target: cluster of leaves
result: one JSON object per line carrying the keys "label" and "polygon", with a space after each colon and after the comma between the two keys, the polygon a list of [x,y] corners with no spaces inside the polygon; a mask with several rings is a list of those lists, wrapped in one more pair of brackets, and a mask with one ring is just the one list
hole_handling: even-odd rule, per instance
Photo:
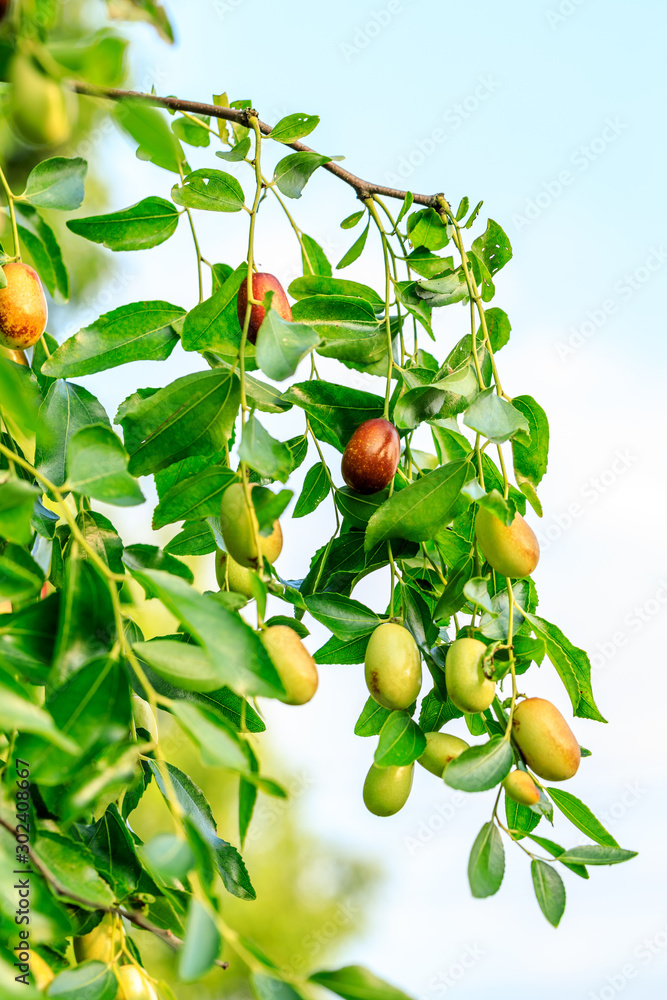
{"label": "cluster of leaves", "polygon": [[[341,225],[365,228],[336,267],[341,271],[362,254],[372,227],[379,233],[387,270],[386,293],[335,275],[322,247],[289,218],[302,252],[303,274],[292,282],[293,322],[268,309],[254,345],[237,319],[236,295],[253,262],[251,229],[249,261],[208,265],[197,249],[201,299],[192,309],[162,301],[133,302],[110,311],[60,345],[46,333],[26,366],[3,358],[0,371],[3,426],[0,447],[0,597],[12,606],[0,619],[0,726],[7,737],[7,774],[15,758],[31,762],[33,849],[45,879],[33,904],[41,919],[34,932],[55,970],[64,967],[66,939],[89,931],[107,910],[137,911],[157,929],[183,938],[178,968],[183,981],[198,979],[217,961],[225,934],[215,880],[239,898],[254,899],[254,889],[239,851],[219,835],[210,807],[192,780],[160,753],[159,741],[132,718],[132,693],[170,713],[206,763],[238,774],[240,848],[248,830],[258,793],[283,797],[283,788],[262,773],[248,736],[265,728],[253,698],[280,698],[285,689],[257,634],[239,613],[246,599],[230,591],[200,593],[182,556],[205,556],[224,546],[219,504],[226,489],[249,473],[260,532],[267,533],[293,497],[282,487],[315,446],[318,458],[308,471],[291,516],[310,516],[329,496],[335,510],[335,530],[298,581],[284,581],[268,562],[251,575],[260,624],[270,595],[285,605],[274,619],[304,635],[306,612],[332,633],[315,655],[317,664],[362,663],[370,634],[387,617],[402,621],[415,638],[434,683],[415,713],[387,711],[369,699],[354,730],[361,736],[379,736],[374,761],[381,766],[412,763],[424,751],[425,734],[462,715],[447,697],[444,664],[452,638],[472,634],[487,644],[494,680],[549,659],[564,683],[575,716],[603,721],[592,696],[588,656],[536,612],[538,600],[532,579],[511,584],[493,572],[477,549],[473,528],[476,509],[486,507],[508,524],[529,503],[542,513],[536,490],[548,466],[548,422],[532,396],[506,397],[499,384],[494,356],[510,339],[510,319],[492,301],[496,274],[511,258],[510,240],[492,219],[466,252],[462,237],[479,215],[465,197],[455,213],[447,203],[416,210],[408,193],[395,220],[374,196]],[[252,223],[265,193],[295,199],[328,156],[298,150],[280,158],[270,181],[260,174],[260,145],[295,142],[317,127],[316,116],[290,115],[261,143],[258,128],[183,114],[169,121],[158,111],[129,101],[116,112],[117,123],[136,141],[138,156],[175,175],[170,198],[157,195],[110,214],[69,220],[70,231],[115,251],[145,250],[169,240],[184,214],[243,211],[249,200],[237,175],[217,168],[190,169],[184,150],[221,142],[217,156],[241,169],[249,162],[257,178]],[[512,840],[530,839],[569,870],[586,879],[588,864],[609,864],[629,858],[582,802],[570,793],[549,787],[534,808],[506,801],[506,829]],[[363,420],[384,415],[395,423],[404,445],[392,488],[366,497],[336,486],[321,446],[341,452]],[[521,756],[506,734],[508,705],[497,699],[490,710],[464,719],[472,735],[486,739],[461,755],[443,773],[447,785],[474,793],[497,787]],[[164,361],[175,349],[199,353],[208,367],[159,388],[139,387],[120,406],[112,424],[100,401],[72,380],[138,360]],[[85,162],[58,156],[38,165],[14,205],[44,226],[39,209],[75,210],[82,203]],[[92,503],[131,506],[145,501],[137,478],[151,475],[158,492],[152,527],[182,524],[164,550],[150,544],[124,545],[114,525]],[[496,809],[473,845],[468,875],[474,896],[497,892],[505,867]],[[312,975],[312,981],[347,999],[399,1000],[403,995],[364,970],[355,967]],[[435,344],[433,310],[466,302],[479,323],[440,359],[418,345],[423,333]],[[154,779],[179,828],[144,845],[131,828],[131,814]],[[129,577],[177,619],[178,631],[146,641],[132,618]],[[252,942],[239,943],[253,962],[254,994],[297,1000],[300,992]],[[537,857],[532,862],[536,897],[548,920],[557,925],[566,899],[556,867]],[[533,831],[554,805],[595,843],[568,851]],[[104,976],[86,964],[58,974],[57,996],[102,1000]],[[351,596],[361,578],[391,565],[389,610],[376,612]],[[295,407],[303,413],[303,433],[286,441],[274,438],[261,414],[279,415]],[[345,369],[387,379],[385,396],[345,385]],[[343,368],[335,383],[318,378],[315,355],[336,360]],[[0,848],[11,857],[11,806],[4,800]],[[501,453],[510,444],[517,487],[509,483]],[[282,386],[310,356],[311,377]],[[11,926],[13,902],[1,898],[2,928]],[[65,271],[51,232],[49,259]],[[210,266],[211,292],[205,297],[202,267]],[[417,446],[427,432],[433,453]],[[486,452],[497,446],[499,465]]]}

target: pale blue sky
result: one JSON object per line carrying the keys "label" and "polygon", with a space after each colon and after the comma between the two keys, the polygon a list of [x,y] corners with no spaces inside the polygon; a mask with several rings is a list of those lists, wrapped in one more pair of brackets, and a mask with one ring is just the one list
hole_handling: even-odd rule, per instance
{"label": "pale blue sky", "polygon": [[[145,28],[133,28],[135,85],[202,100],[226,88],[232,98],[249,98],[269,123],[290,112],[318,113],[323,120],[310,141],[322,152],[346,155],[346,167],[381,182],[402,171],[411,189],[485,201],[483,211],[503,224],[514,246],[514,259],[497,281],[497,304],[508,310],[514,332],[498,363],[510,393],[531,393],[546,407],[552,424],[551,469],[542,487],[545,521],[532,520],[544,552],[536,577],[543,615],[596,655],[595,684],[608,727],[576,721],[579,739],[594,752],[568,787],[600,813],[622,845],[642,851],[638,861],[593,873],[589,883],[567,877],[568,907],[560,930],[549,928],[536,907],[524,858],[511,849],[503,890],[489,902],[471,900],[465,874],[469,848],[490,807],[488,795],[457,801],[422,771],[406,809],[391,821],[376,820],[364,812],[359,790],[373,750],[351,730],[366,695],[358,667],[323,668],[320,695],[298,715],[281,705],[269,708],[278,751],[294,767],[315,777],[299,805],[305,821],[328,837],[363,849],[385,867],[386,881],[368,934],[341,949],[340,962],[363,962],[422,999],[508,997],[651,1000],[663,996],[667,973],[664,840],[664,703],[667,687],[660,648],[667,598],[664,516],[664,320],[660,309],[667,271],[664,196],[664,52],[667,7],[661,2],[608,0],[439,3],[434,0],[322,4],[258,0],[168,2],[180,41],[170,51]],[[113,262],[117,300],[162,297],[189,307],[196,292],[191,244],[184,226],[174,239],[149,255],[117,255]],[[323,173],[291,207],[308,232],[330,247],[335,262],[352,241],[337,223],[355,209],[354,194]],[[121,156],[113,200],[119,209],[147,194],[167,194],[172,179],[156,168],[137,162],[124,138],[112,136],[99,148],[104,157]],[[83,380],[112,410],[128,391],[180,376],[197,362],[176,351],[167,366],[143,364]],[[267,209],[259,226],[258,254],[262,267],[284,277],[298,265],[293,240],[278,214]],[[205,253],[235,265],[243,256],[245,218],[199,215]],[[287,548],[280,567],[285,576],[302,575],[308,551],[328,535],[330,510],[286,530]],[[438,320],[438,352],[445,352],[465,323],[465,311],[451,306]],[[531,691],[566,704],[550,665],[530,677]],[[380,283],[380,259],[370,247],[348,276]],[[139,510],[115,516],[129,542],[145,533]],[[376,580],[362,587],[359,598],[380,607]],[[574,845],[578,835],[562,824],[553,835]],[[213,164],[212,152],[192,151],[193,165]],[[102,293],[88,305],[90,313],[110,308]],[[291,434],[290,415],[275,428],[282,438]]]}

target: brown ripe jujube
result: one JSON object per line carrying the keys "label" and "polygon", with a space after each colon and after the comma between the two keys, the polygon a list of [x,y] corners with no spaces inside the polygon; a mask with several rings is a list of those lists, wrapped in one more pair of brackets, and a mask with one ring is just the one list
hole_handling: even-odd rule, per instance
{"label": "brown ripe jujube", "polygon": [[47,321],[47,304],[39,277],[34,269],[28,265],[20,262],[14,262],[4,265],[4,272],[7,283],[5,288],[0,289],[0,344],[10,349],[27,349],[37,342],[45,330]]}
{"label": "brown ripe jujube", "polygon": [[352,489],[361,494],[372,494],[384,489],[392,480],[396,472],[400,457],[400,441],[398,433],[394,425],[384,418],[373,418],[364,422],[355,430],[346,447],[342,458],[341,471],[346,484]]}
{"label": "brown ripe jujube", "polygon": [[[284,290],[278,279],[273,274],[258,272],[253,274],[252,281],[252,298],[261,303],[267,292],[274,292],[270,306],[284,321],[292,322],[292,312]],[[266,311],[263,305],[253,305],[251,309],[247,338],[251,344],[255,344],[258,331],[265,317]],[[248,299],[247,292],[247,282],[245,279],[239,289],[237,296],[237,312],[240,325],[243,330]]]}

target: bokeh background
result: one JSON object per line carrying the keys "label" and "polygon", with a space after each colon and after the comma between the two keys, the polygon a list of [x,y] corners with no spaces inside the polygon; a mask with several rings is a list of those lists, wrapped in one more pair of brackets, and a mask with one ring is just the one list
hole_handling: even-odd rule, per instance
{"label": "bokeh background", "polygon": [[[514,331],[498,363],[509,394],[531,393],[547,409],[552,432],[549,472],[540,490],[546,515],[530,518],[544,553],[535,576],[543,614],[592,655],[597,698],[609,726],[578,720],[575,732],[592,753],[568,787],[591,806],[622,846],[641,852],[632,863],[592,872],[589,883],[565,872],[568,908],[557,932],[544,921],[534,899],[526,857],[508,848],[505,882],[497,896],[484,902],[471,899],[465,875],[469,848],[491,808],[491,793],[463,797],[418,768],[411,798],[401,814],[385,821],[364,810],[360,791],[374,748],[351,732],[366,695],[360,666],[324,667],[315,701],[300,710],[268,703],[264,755],[294,793],[285,808],[266,801],[244,855],[259,889],[258,903],[229,903],[232,920],[281,950],[280,960],[294,968],[361,962],[423,1000],[448,996],[602,1000],[663,997],[667,980],[667,907],[665,903],[664,632],[667,603],[664,432],[665,331],[662,305],[667,267],[664,196],[664,49],[667,9],[659,0],[516,0],[508,5],[482,0],[459,4],[426,0],[347,0],[317,5],[305,0],[166,0],[178,40],[169,48],[145,25],[121,29],[131,39],[129,80],[136,88],[203,100],[226,89],[231,99],[249,98],[266,122],[292,112],[317,113],[323,121],[308,141],[364,177],[421,192],[443,191],[455,205],[464,194],[502,225],[513,243],[514,259],[498,277],[496,301],[509,314]],[[51,330],[61,339],[122,302],[160,297],[190,308],[196,301],[196,275],[190,235],[184,222],[174,238],[149,254],[90,253],[76,308],[53,308]],[[82,211],[126,207],[147,195],[169,196],[172,176],[135,158],[130,141],[102,118],[89,138],[75,141],[68,152],[88,155],[98,179]],[[300,224],[338,261],[355,237],[338,226],[356,207],[353,191],[320,170],[291,208]],[[166,364],[140,363],[80,380],[114,413],[118,403],[138,386],[160,386],[202,365],[178,348]],[[267,201],[261,211],[256,255],[260,266],[289,282],[299,271],[298,247],[280,211]],[[286,546],[278,567],[285,578],[303,577],[311,554],[330,533],[332,510],[326,503],[311,517],[285,525]],[[245,217],[195,213],[204,256],[236,265],[245,253]],[[465,333],[466,309],[451,305],[436,318],[439,358]],[[148,506],[109,512],[127,543],[148,539]],[[522,685],[569,711],[566,696],[547,662]],[[382,287],[380,248],[370,240],[365,255],[344,275]],[[354,595],[379,610],[387,603],[382,575],[367,579]],[[230,786],[222,774],[198,774],[222,815]],[[299,430],[299,414],[291,412],[269,427],[284,440]],[[236,989],[217,972],[205,988],[211,997]],[[212,150],[188,150],[192,166],[215,165]],[[213,586],[212,556],[199,560],[199,584]],[[579,834],[558,822],[552,837],[572,847]],[[347,371],[350,384],[373,389],[372,381]],[[156,818],[149,809],[137,822],[148,832]],[[312,622],[311,649],[323,642],[322,630]],[[323,363],[323,377],[340,378],[341,368]],[[236,839],[232,814],[222,835]],[[237,172],[249,191],[250,172]]]}

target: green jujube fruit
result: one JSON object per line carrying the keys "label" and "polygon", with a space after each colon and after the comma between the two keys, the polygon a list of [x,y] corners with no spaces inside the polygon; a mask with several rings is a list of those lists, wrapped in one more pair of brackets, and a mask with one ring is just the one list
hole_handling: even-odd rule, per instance
{"label": "green jujube fruit", "polygon": [[[227,582],[230,591],[240,594],[250,600],[254,596],[251,583],[251,570],[239,564],[227,553],[219,549],[216,553],[215,566],[218,585],[222,590]],[[260,539],[260,549],[262,544]]]}
{"label": "green jujube fruit", "polygon": [[363,800],[368,810],[373,814],[380,817],[387,817],[395,814],[404,806],[409,796],[412,784],[414,765],[379,767],[372,763],[366,777],[363,789]]}
{"label": "green jujube fruit", "polygon": [[378,626],[371,635],[365,655],[365,679],[371,696],[382,706],[391,710],[401,710],[410,707],[418,696],[421,689],[422,677],[420,655],[416,644],[410,632],[399,624],[388,622]]}
{"label": "green jujube fruit", "polygon": [[483,555],[494,570],[503,576],[513,578],[522,578],[531,575],[538,563],[540,552],[537,537],[521,515],[517,512],[511,525],[506,525],[486,508],[479,508],[475,522],[475,534]]}
{"label": "green jujube fruit", "polygon": [[123,965],[118,970],[119,985],[116,1000],[158,1000],[157,992],[144,970],[131,965]]}
{"label": "green jujube fruit", "polygon": [[314,696],[318,686],[318,674],[316,664],[297,634],[291,627],[283,625],[273,625],[260,632],[260,638],[273,663],[287,694],[279,700],[292,705],[303,705]]}
{"label": "green jujube fruit", "polygon": [[[259,540],[259,546],[262,556],[266,557],[271,564],[278,558],[282,549],[282,531],[278,520],[274,522],[272,534],[263,537],[259,532],[257,518],[254,508],[248,505],[243,483],[234,483],[223,492],[221,503],[221,529],[227,551],[240,566],[245,567],[258,568],[258,558],[256,536]],[[248,488],[252,490],[254,483]]]}
{"label": "green jujube fruit", "polygon": [[445,666],[445,677],[447,692],[451,700],[458,709],[467,713],[477,713],[485,711],[491,704],[495,695],[495,683],[484,675],[482,668],[482,659],[486,652],[486,646],[481,641],[470,638],[462,638],[454,641],[448,649]]}
{"label": "green jujube fruit", "polygon": [[98,925],[89,933],[79,937],[74,937],[73,942],[75,957],[79,963],[90,960],[94,960],[109,964],[120,951],[125,935],[121,922],[114,914],[106,913]]}
{"label": "green jujube fruit", "polygon": [[517,803],[528,806],[532,805],[538,802],[540,798],[540,791],[531,777],[528,773],[517,769],[510,772],[502,783],[506,793],[510,798]]}
{"label": "green jujube fruit", "polygon": [[426,742],[426,748],[418,760],[422,766],[436,776],[441,777],[446,766],[464,751],[469,748],[469,744],[463,740],[451,734],[440,732],[425,732]]}
{"label": "green jujube fruit", "polygon": [[55,146],[66,142],[71,132],[71,122],[76,113],[76,99],[72,93],[68,93],[58,81],[44,73],[30,56],[19,54],[12,60],[9,75],[12,86],[10,98],[9,121],[20,138],[31,144],[41,146]]}
{"label": "green jujube fruit", "polygon": [[529,768],[542,778],[553,781],[567,780],[577,772],[580,763],[581,753],[578,741],[559,710],[550,701],[536,697],[526,699],[518,704],[515,710],[512,727],[513,736],[523,755]]}

